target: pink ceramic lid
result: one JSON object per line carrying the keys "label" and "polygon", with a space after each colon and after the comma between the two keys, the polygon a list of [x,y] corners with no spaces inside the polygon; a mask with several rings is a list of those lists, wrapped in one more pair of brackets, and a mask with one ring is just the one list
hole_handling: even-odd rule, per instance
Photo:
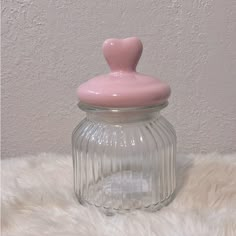
{"label": "pink ceramic lid", "polygon": [[155,78],[136,72],[136,67],[142,53],[142,49],[143,47],[141,42],[138,38],[132,37],[133,38],[119,39],[107,39],[103,45],[103,53],[111,70],[110,73],[93,78],[82,84],[78,89],[78,96],[80,101],[89,105],[107,107],[135,107],[157,105],[161,104],[167,101],[167,100],[170,95],[170,87],[165,83]]}

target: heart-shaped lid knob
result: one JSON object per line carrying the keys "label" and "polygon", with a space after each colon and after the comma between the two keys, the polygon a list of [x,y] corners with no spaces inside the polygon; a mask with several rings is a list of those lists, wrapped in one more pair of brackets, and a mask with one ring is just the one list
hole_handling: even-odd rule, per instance
{"label": "heart-shaped lid knob", "polygon": [[133,38],[122,39],[124,40],[114,39],[109,39],[104,42],[103,47],[103,52],[104,56],[106,59],[111,70],[112,71],[135,71],[136,67],[141,56],[143,47],[141,42],[138,38],[132,37]]}
{"label": "heart-shaped lid knob", "polygon": [[111,70],[109,74],[98,76],[92,79],[91,79],[79,86],[78,93],[79,100],[83,103],[94,106],[123,108],[121,107],[135,107],[155,105],[159,105],[167,101],[167,100],[170,95],[170,87],[165,83],[158,79],[145,75],[136,72],[136,67],[142,53],[143,48],[142,43],[138,38],[132,37],[133,38],[119,39],[107,39],[103,45],[103,53]]}

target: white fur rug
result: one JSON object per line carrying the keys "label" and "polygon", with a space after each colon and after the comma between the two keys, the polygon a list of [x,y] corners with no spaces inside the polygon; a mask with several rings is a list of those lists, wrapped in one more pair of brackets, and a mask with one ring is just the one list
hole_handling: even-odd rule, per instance
{"label": "white fur rug", "polygon": [[149,236],[153,235],[162,236],[174,236],[205,235],[209,236],[222,235],[236,235],[236,155],[220,155],[216,154],[179,156],[177,173],[178,177],[178,186],[176,198],[170,205],[154,213],[142,212],[140,211],[109,217],[102,214],[92,207],[83,207],[76,202],[73,192],[72,183],[72,164],[71,157],[48,154],[43,154],[36,156],[10,159],[2,161],[2,236],[39,236],[43,235],[58,236],[126,236]]}

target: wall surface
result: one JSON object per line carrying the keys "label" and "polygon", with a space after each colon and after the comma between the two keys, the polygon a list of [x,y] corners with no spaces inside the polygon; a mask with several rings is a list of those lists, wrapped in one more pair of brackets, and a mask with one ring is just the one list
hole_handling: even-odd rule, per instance
{"label": "wall surface", "polygon": [[232,0],[223,1],[219,0],[163,0],[159,1],[143,0],[98,1],[88,0],[18,0],[12,1],[2,0],[2,154],[2,158],[44,152],[70,153],[71,132],[84,115],[76,106],[77,100],[75,94],[76,87],[85,80],[99,74],[107,72],[108,68],[101,52],[101,45],[106,38],[136,36],[140,37],[144,45],[144,51],[138,67],[138,71],[159,77],[169,83],[173,89],[169,107],[165,109],[164,114],[175,126],[178,136],[178,147],[180,152],[207,152],[216,151],[229,153],[236,150],[236,2]]}

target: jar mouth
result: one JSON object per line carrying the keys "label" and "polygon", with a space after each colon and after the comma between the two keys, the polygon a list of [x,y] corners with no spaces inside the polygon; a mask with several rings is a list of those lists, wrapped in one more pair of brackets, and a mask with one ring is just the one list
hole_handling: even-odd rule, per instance
{"label": "jar mouth", "polygon": [[159,111],[166,107],[168,105],[168,101],[167,101],[163,103],[162,104],[146,106],[132,107],[107,107],[95,106],[81,102],[78,103],[78,107],[82,110],[88,112],[105,112],[103,111],[110,112],[115,112],[113,113],[124,112],[141,111],[145,111],[150,112]]}

